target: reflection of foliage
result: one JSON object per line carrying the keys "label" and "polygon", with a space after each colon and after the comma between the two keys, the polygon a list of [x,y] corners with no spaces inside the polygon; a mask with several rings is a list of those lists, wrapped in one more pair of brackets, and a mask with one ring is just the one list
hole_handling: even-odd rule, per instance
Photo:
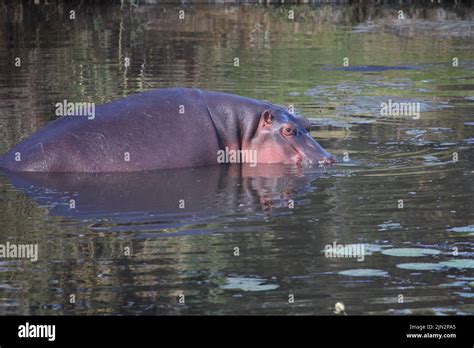
{"label": "reflection of foliage", "polygon": [[[401,65],[431,63],[435,62],[448,64],[454,54],[463,62],[469,59],[463,45],[453,51],[451,42],[445,38],[426,38],[421,30],[420,35],[406,37],[390,31],[373,35],[341,30],[341,25],[349,27],[373,23],[396,20],[396,7],[351,5],[347,6],[291,6],[267,7],[263,6],[197,5],[182,6],[187,15],[184,20],[176,19],[177,12],[181,7],[176,5],[156,6],[145,5],[133,6],[127,1],[120,6],[97,4],[86,6],[81,2],[49,2],[41,5],[1,4],[4,25],[0,27],[0,46],[13,48],[3,51],[7,56],[0,60],[0,75],[7,77],[3,86],[9,89],[16,87],[15,95],[7,97],[12,104],[5,126],[8,130],[3,138],[2,149],[8,148],[18,141],[16,133],[24,137],[53,117],[54,103],[60,100],[105,102],[135,92],[157,87],[183,86],[222,90],[283,104],[305,105],[313,99],[304,94],[308,89],[323,84],[335,84],[359,77],[321,67],[340,66],[343,57],[350,56],[350,65]],[[427,71],[414,71],[406,73],[415,83],[434,78],[451,78],[460,72],[448,70],[441,66]],[[440,16],[439,7],[433,6],[423,9],[411,5],[404,8],[410,20],[434,20]],[[463,8],[455,7],[441,10],[444,18],[470,17],[473,13]],[[16,55],[22,58],[22,69],[12,68],[11,63]],[[387,71],[384,75],[389,78],[400,76],[400,72]],[[288,9],[295,10],[295,21],[287,19]],[[70,20],[68,15],[71,8],[77,12],[76,20]],[[384,95],[384,88],[376,88],[369,92]],[[235,68],[232,61],[237,56],[241,67]],[[130,67],[124,67],[124,58],[130,58]],[[307,116],[320,116],[312,109]],[[385,29],[377,26],[376,31]]]}

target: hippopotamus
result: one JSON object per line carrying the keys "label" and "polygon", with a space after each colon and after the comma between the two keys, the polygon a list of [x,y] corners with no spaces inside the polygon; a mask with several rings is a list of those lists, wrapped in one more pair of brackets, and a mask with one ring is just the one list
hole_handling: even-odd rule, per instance
{"label": "hippopotamus", "polygon": [[305,164],[328,165],[336,160],[318,144],[309,133],[309,123],[306,119],[292,115],[283,108],[264,102],[236,95],[191,88],[169,88],[150,90],[97,106],[94,117],[76,115],[59,117],[31,135],[5,154],[0,160],[0,167],[10,171],[23,172],[125,172],[202,166],[229,162],[258,164],[263,163]]}

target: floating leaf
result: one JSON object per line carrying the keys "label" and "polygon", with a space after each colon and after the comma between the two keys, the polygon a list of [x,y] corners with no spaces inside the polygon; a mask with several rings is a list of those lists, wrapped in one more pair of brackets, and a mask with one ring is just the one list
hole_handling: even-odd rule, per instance
{"label": "floating leaf", "polygon": [[465,233],[474,233],[474,225],[470,225],[466,226],[456,227],[449,229],[449,231]]}
{"label": "floating leaf", "polygon": [[387,247],[383,245],[373,244],[365,244],[365,250],[364,248],[365,255],[372,255],[373,253],[377,253],[382,251],[384,247]]}
{"label": "floating leaf", "polygon": [[469,268],[474,268],[474,260],[468,259],[455,259],[457,260],[452,260],[444,262],[440,262],[440,264],[444,265],[444,266],[456,268],[460,269]]}
{"label": "floating leaf", "polygon": [[423,156],[423,159],[427,162],[437,162],[441,161],[435,156],[431,155],[425,155],[427,156]]}
{"label": "floating leaf", "polygon": [[439,270],[446,267],[442,265],[437,263],[402,263],[397,265],[398,268],[410,270],[417,270],[421,271],[428,270]]}
{"label": "floating leaf", "polygon": [[401,227],[402,226],[398,223],[393,222],[389,221],[390,222],[385,222],[381,224],[378,225],[378,229],[381,231],[392,230],[396,229],[400,229]]}
{"label": "floating leaf", "polygon": [[403,257],[420,257],[430,255],[437,255],[441,253],[441,251],[433,249],[423,248],[394,248],[392,249],[387,249],[382,251],[381,253],[385,255]]}
{"label": "floating leaf", "polygon": [[437,286],[445,288],[452,287],[464,287],[466,284],[466,282],[462,281],[456,281],[456,282],[441,284]]}
{"label": "floating leaf", "polygon": [[374,269],[353,269],[351,270],[347,270],[338,272],[338,274],[342,275],[360,277],[367,277],[376,276],[381,277],[388,276],[388,273],[385,271]]}
{"label": "floating leaf", "polygon": [[462,297],[467,298],[474,298],[474,293],[458,292],[453,293],[456,294]]}
{"label": "floating leaf", "polygon": [[227,279],[227,284],[220,286],[221,289],[232,290],[255,291],[264,291],[277,289],[279,286],[275,284],[263,284],[267,281],[265,279],[257,278],[233,277]]}

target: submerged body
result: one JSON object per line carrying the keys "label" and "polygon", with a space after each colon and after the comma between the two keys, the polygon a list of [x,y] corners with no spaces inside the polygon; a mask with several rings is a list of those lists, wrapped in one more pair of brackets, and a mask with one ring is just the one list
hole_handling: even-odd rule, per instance
{"label": "submerged body", "polygon": [[212,165],[225,160],[233,159],[254,163],[305,163],[328,164],[335,160],[309,134],[305,127],[308,121],[294,116],[277,106],[251,99],[224,93],[182,88],[152,90],[98,106],[93,119],[83,116],[63,116],[34,133],[5,154],[0,160],[0,167],[13,171],[44,172],[124,172]]}

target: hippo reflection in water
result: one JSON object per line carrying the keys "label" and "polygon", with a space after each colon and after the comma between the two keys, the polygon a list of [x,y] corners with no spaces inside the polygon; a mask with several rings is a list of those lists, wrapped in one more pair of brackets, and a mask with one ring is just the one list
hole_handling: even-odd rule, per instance
{"label": "hippo reflection in water", "polygon": [[[6,172],[6,176],[15,187],[29,196],[41,206],[47,207],[51,216],[60,216],[87,221],[95,221],[105,219],[117,219],[122,223],[162,219],[178,221],[183,221],[191,217],[207,219],[212,216],[224,216],[230,212],[239,212],[253,215],[259,211],[265,215],[273,214],[276,208],[288,208],[291,199],[296,207],[304,202],[301,198],[314,189],[311,182],[325,174],[323,168],[308,168],[285,165],[260,165],[254,168],[247,165],[234,165],[218,165],[202,167],[127,173],[23,173]],[[74,204],[71,208],[71,199]]]}

